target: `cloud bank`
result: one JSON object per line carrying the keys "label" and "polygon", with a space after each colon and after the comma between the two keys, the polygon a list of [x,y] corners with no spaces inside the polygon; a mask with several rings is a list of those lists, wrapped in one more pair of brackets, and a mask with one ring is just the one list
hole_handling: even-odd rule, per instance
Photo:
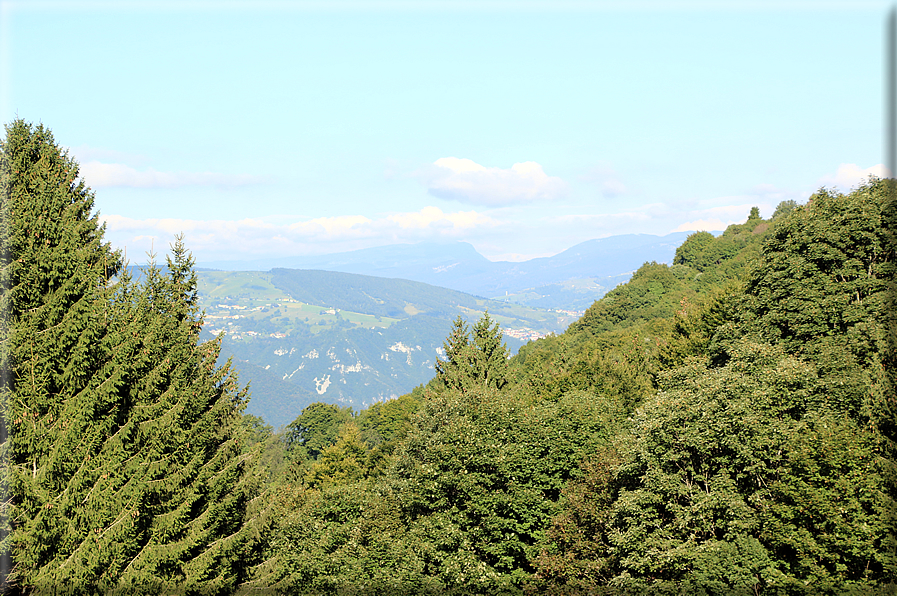
{"label": "cloud bank", "polygon": [[292,223],[272,222],[270,218],[241,220],[135,219],[119,215],[100,215],[106,226],[106,235],[117,247],[125,247],[133,259],[152,248],[161,252],[177,233],[184,233],[190,250],[201,260],[227,259],[243,259],[275,255],[323,254],[393,243],[405,243],[437,239],[457,240],[470,233],[495,227],[499,223],[487,216],[473,211],[446,213],[436,207],[428,206],[417,212],[397,213],[373,219],[360,215],[325,217]]}
{"label": "cloud bank", "polygon": [[769,217],[777,204],[761,200],[744,201],[746,197],[727,197],[720,200],[730,200],[731,204],[704,208],[686,204],[658,203],[649,204],[636,209],[614,213],[598,213],[567,215],[545,218],[541,224],[544,229],[564,228],[570,245],[589,239],[629,233],[645,233],[659,235],[685,231],[702,231],[720,232],[725,230],[730,224],[745,223],[752,207],[759,206],[762,215]]}
{"label": "cloud bank", "polygon": [[436,160],[429,168],[419,174],[428,189],[428,193],[439,198],[479,205],[494,207],[553,200],[566,195],[567,185],[561,178],[547,176],[540,164],[531,161],[514,164],[510,169],[483,166],[469,159],[447,157]]}

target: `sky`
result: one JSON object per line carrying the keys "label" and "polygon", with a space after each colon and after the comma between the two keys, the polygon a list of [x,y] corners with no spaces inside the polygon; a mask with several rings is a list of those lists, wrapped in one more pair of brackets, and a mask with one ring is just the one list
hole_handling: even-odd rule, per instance
{"label": "sky", "polygon": [[134,262],[143,262],[148,249],[163,253],[179,232],[199,263],[333,253],[397,243],[465,241],[491,260],[520,260],[553,255],[585,240],[629,233],[665,234],[691,230],[720,231],[746,219],[752,205],[768,218],[781,200],[803,202],[821,187],[847,192],[871,174],[884,176],[884,33],[888,2],[706,2],[514,1],[218,2],[116,1],[20,2],[0,0],[0,110],[4,124],[18,118],[45,125],[80,164],[80,175],[93,190],[108,239]]}

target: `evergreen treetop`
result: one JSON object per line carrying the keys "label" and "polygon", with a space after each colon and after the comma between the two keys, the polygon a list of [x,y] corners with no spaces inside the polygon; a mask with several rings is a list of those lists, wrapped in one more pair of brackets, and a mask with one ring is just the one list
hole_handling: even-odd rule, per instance
{"label": "evergreen treetop", "polygon": [[507,383],[509,353],[506,344],[502,343],[502,334],[498,324],[486,311],[471,330],[460,315],[455,319],[450,333],[443,345],[445,359],[438,358],[435,367],[438,382],[445,388],[452,389],[468,390],[474,387],[491,387],[497,389],[503,388]]}

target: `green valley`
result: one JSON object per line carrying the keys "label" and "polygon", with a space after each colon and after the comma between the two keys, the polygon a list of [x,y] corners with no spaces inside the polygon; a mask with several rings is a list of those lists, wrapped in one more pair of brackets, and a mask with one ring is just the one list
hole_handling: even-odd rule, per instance
{"label": "green valley", "polygon": [[527,340],[563,332],[579,313],[553,311],[479,298],[460,292],[412,281],[325,271],[277,269],[267,272],[238,272],[198,271],[198,296],[205,313],[204,338],[224,333],[222,357],[233,357],[241,366],[241,382],[249,382],[252,396],[248,410],[278,428],[292,421],[310,402],[321,400],[361,409],[373,403],[400,396],[433,377],[433,367],[453,318],[460,316],[471,322],[487,311],[503,328],[508,346],[514,354]]}

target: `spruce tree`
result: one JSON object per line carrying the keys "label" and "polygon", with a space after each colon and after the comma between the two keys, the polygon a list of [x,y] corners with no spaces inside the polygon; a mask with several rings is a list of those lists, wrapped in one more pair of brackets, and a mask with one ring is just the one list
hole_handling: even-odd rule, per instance
{"label": "spruce tree", "polygon": [[500,330],[498,322],[492,320],[487,311],[479,321],[474,325],[472,343],[475,348],[475,375],[478,382],[482,385],[501,390],[507,384],[508,362],[509,354],[506,344],[502,343],[503,336]]}
{"label": "spruce tree", "polygon": [[489,387],[501,390],[507,383],[508,361],[509,354],[506,344],[502,343],[503,337],[498,324],[486,311],[471,331],[460,315],[453,323],[452,330],[443,345],[445,360],[437,358],[435,367],[437,378],[445,388],[465,391],[475,387]]}
{"label": "spruce tree", "polygon": [[8,427],[10,535],[1,544],[12,556],[11,589],[23,592],[157,592],[162,589],[184,589],[218,593],[230,592],[240,579],[243,554],[250,540],[245,511],[255,489],[246,470],[248,455],[242,454],[240,414],[246,400],[228,366],[217,368],[218,342],[197,343],[202,317],[198,310],[193,262],[179,238],[164,271],[152,265],[140,284],[121,272],[121,259],[103,240],[103,229],[93,211],[93,194],[78,177],[78,165],[57,146],[48,130],[18,121],[9,126],[2,148],[3,222],[2,298],[7,324],[1,339],[5,374],[1,402]]}
{"label": "spruce tree", "polygon": [[104,331],[97,323],[96,309],[107,294],[106,280],[120,268],[120,256],[102,242],[103,229],[92,213],[94,195],[78,177],[78,165],[55,144],[51,132],[40,125],[34,129],[20,120],[7,127],[0,151],[0,190],[2,194],[2,304],[6,327],[2,338],[3,392],[2,404],[9,435],[5,445],[8,467],[8,516],[12,534],[3,544],[6,555],[14,548],[10,582],[26,582],[30,571],[45,565],[65,540],[66,531],[51,518],[58,517],[52,497],[61,492],[65,476],[78,465],[71,451],[61,447],[57,437],[82,424],[85,415],[73,420],[64,417],[65,404],[77,401],[101,362],[92,349],[101,339]]}
{"label": "spruce tree", "polygon": [[453,322],[452,329],[449,335],[443,343],[444,359],[438,358],[434,367],[437,374],[436,377],[444,388],[463,390],[469,387],[472,377],[473,359],[474,359],[470,343],[470,330],[460,314]]}

